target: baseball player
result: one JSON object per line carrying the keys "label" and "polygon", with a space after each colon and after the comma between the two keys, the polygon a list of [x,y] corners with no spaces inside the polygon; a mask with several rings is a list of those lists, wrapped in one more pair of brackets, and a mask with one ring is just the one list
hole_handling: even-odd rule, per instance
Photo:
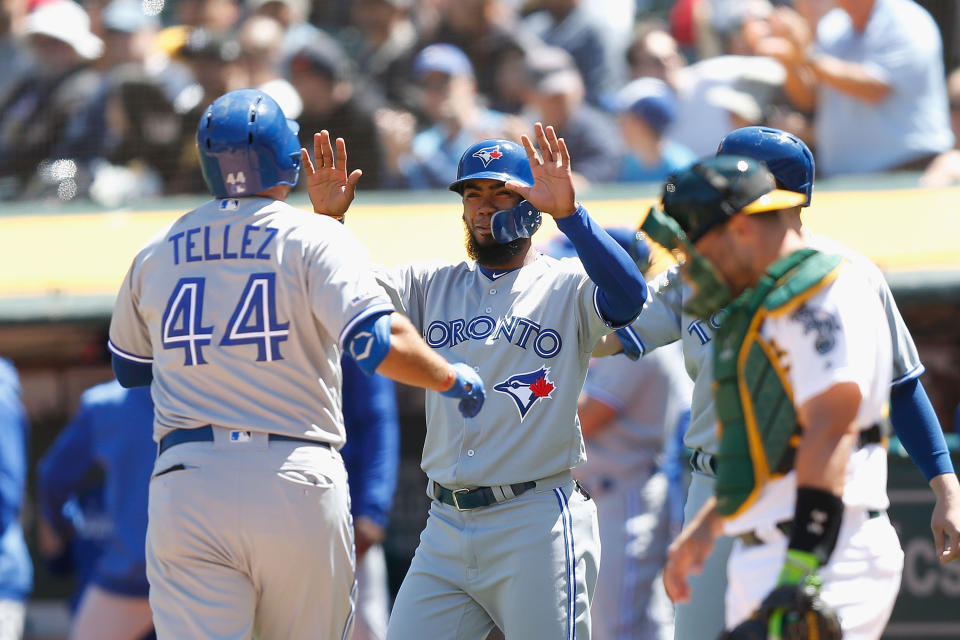
{"label": "baseball player", "polygon": [[[664,591],[660,576],[671,537],[669,462],[664,454],[666,444],[676,430],[684,430],[688,421],[692,383],[683,368],[679,342],[661,348],[636,361],[623,357],[593,358],[578,403],[578,415],[585,441],[587,461],[575,469],[574,474],[596,503],[603,558],[591,610],[593,640],[626,640],[631,639],[668,640],[673,637],[673,608]],[[638,241],[636,230],[614,227],[605,230],[630,254]],[[562,234],[545,246],[545,252],[556,258],[576,256],[573,247]],[[637,265],[649,275],[649,262]]]}
{"label": "baseball player", "polygon": [[29,424],[26,411],[21,398],[21,388],[19,376],[13,364],[5,358],[0,358],[0,440],[3,444],[0,448],[0,552],[0,640],[20,640],[23,634],[27,601],[33,586],[33,568],[20,521],[20,512],[24,497],[27,472],[27,449],[29,437]]}
{"label": "baseball player", "polygon": [[[687,251],[681,271],[695,291],[684,307],[704,319],[723,311],[723,324],[714,335],[714,396],[720,436],[716,490],[672,544],[663,580],[674,600],[687,598],[686,575],[701,565],[720,532],[735,538],[728,564],[726,623],[730,638],[752,637],[758,625],[772,637],[841,638],[836,618],[817,598],[836,611],[846,640],[875,640],[881,635],[898,593],[903,556],[897,535],[887,516],[885,427],[892,370],[892,346],[880,302],[863,272],[840,256],[811,249],[800,232],[781,211],[799,206],[806,199],[802,193],[777,189],[773,175],[759,162],[744,156],[722,155],[699,162],[666,182],[661,211],[653,210],[644,226],[656,241]],[[761,613],[746,627],[738,626],[762,606]]]}
{"label": "baseball player", "polygon": [[[286,119],[278,105],[260,90],[238,90],[220,96],[206,109],[198,124],[197,145],[204,179],[215,199],[181,217],[150,240],[134,259],[119,292],[111,324],[109,343],[118,380],[127,387],[150,384],[155,407],[154,438],[159,444],[148,500],[147,565],[151,606],[158,638],[250,638],[255,631],[263,638],[343,638],[351,631],[354,578],[353,536],[346,477],[339,451],[345,440],[341,403],[340,355],[345,351],[367,374],[375,370],[393,379],[442,392],[456,415],[475,416],[485,398],[482,382],[471,366],[449,363],[424,344],[408,320],[399,315],[372,276],[363,246],[334,217],[342,215],[352,199],[360,171],[347,175],[345,143],[337,139],[338,163],[327,132],[316,133],[317,169],[298,145],[296,123]],[[299,178],[301,164],[306,165],[309,182],[328,186],[313,216],[283,203]]]}
{"label": "baseball player", "polygon": [[[891,417],[894,429],[917,465],[922,469],[938,499],[930,522],[942,563],[960,557],[960,492],[941,428],[918,378],[924,371],[911,336],[902,319],[882,273],[868,259],[801,226],[800,207],[784,213],[812,246],[844,255],[865,274],[880,299],[891,335],[894,353],[891,404]],[[687,523],[713,493],[716,473],[717,431],[711,390],[713,337],[720,326],[721,313],[704,320],[682,310],[693,292],[682,281],[675,266],[650,283],[648,304],[637,322],[616,334],[624,349],[637,355],[680,339],[682,343],[686,368],[694,382],[690,427],[683,443],[694,452],[691,458],[692,473],[683,516]],[[782,188],[804,194],[803,208],[811,203],[815,167],[813,156],[801,140],[785,131],[763,127],[746,127],[731,132],[721,142],[718,153],[727,151],[764,161]],[[725,590],[727,560],[733,539],[720,537],[698,575],[691,576],[689,601],[676,603],[675,639],[692,640],[715,637],[724,628],[724,602],[715,595]]]}
{"label": "baseball player", "polygon": [[[446,357],[472,359],[491,388],[483,414],[466,420],[432,397],[426,399],[427,429],[422,460],[432,503],[420,543],[394,603],[387,635],[389,640],[432,638],[479,640],[497,625],[507,638],[590,638],[590,602],[597,576],[599,546],[595,505],[574,483],[570,470],[584,460],[584,446],[575,406],[597,338],[633,320],[643,307],[646,286],[635,262],[575,201],[568,149],[553,128],[535,124],[539,153],[526,135],[522,146],[504,139],[481,140],[463,152],[451,190],[461,194],[469,260],[458,264],[414,263],[383,271],[378,278],[399,310],[409,316],[429,345]],[[529,236],[538,228],[540,210],[549,213],[577,250],[580,259],[555,260],[532,250]]]}
{"label": "baseball player", "polygon": [[100,466],[104,476],[104,518],[109,524],[102,552],[96,560],[72,623],[70,637],[74,640],[133,640],[141,638],[152,629],[145,565],[144,540],[146,535],[148,485],[157,448],[149,434],[155,412],[148,387],[125,389],[117,382],[111,381],[85,390],[77,414],[64,428],[38,464],[38,492],[41,505],[42,548],[48,556],[65,545],[71,525],[66,521],[64,506],[71,496],[81,492],[91,470]]}

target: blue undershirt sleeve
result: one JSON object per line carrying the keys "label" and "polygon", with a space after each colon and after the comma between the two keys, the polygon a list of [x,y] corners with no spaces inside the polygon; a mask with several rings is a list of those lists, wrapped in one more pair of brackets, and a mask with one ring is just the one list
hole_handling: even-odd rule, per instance
{"label": "blue undershirt sleeve", "polygon": [[926,393],[918,378],[913,378],[893,387],[891,391],[891,419],[894,431],[913,461],[921,470],[928,482],[937,475],[954,472],[949,450],[937,417]]}
{"label": "blue undershirt sleeve", "polygon": [[571,241],[588,275],[598,288],[598,305],[602,315],[613,326],[619,327],[630,323],[639,315],[647,296],[646,284],[642,274],[631,257],[602,227],[592,220],[583,206],[578,204],[577,210],[570,216],[556,220],[557,226]]}
{"label": "blue undershirt sleeve", "polygon": [[396,487],[399,458],[399,422],[394,383],[381,375],[365,376],[356,364],[345,357],[342,362],[343,368],[343,409],[348,441],[341,451],[348,473],[351,497],[351,513],[355,516],[368,516],[386,529]]}
{"label": "blue undershirt sleeve", "polygon": [[114,353],[111,355],[112,365],[115,376],[121,385],[126,388],[140,387],[150,385],[152,381],[152,364],[135,362],[120,357]]}

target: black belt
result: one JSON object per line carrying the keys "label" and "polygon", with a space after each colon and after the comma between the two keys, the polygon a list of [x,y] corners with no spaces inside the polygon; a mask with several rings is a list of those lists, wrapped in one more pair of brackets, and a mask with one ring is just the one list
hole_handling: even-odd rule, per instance
{"label": "black belt", "polygon": [[[214,437],[212,425],[206,425],[202,427],[187,429],[175,429],[164,436],[159,440],[158,456],[169,448],[179,444],[190,442],[213,441]],[[307,443],[328,448],[332,446],[329,443],[306,438],[271,433],[267,435],[269,441],[290,441]]]}
{"label": "black belt", "polygon": [[[468,489],[459,489],[451,490],[434,482],[434,497],[441,502],[453,506],[459,511],[466,511],[484,507],[501,502],[510,497],[498,498],[492,487],[485,486]],[[536,483],[532,481],[507,485],[513,491],[513,497],[516,497],[535,487]]]}
{"label": "black belt", "polygon": [[[758,537],[755,531],[748,531],[737,536],[745,546],[750,547],[766,544],[767,542]],[[787,520],[776,523],[776,528],[780,530],[788,539],[791,536],[793,520]],[[880,516],[885,512],[878,510],[867,510],[868,519],[872,519]]]}

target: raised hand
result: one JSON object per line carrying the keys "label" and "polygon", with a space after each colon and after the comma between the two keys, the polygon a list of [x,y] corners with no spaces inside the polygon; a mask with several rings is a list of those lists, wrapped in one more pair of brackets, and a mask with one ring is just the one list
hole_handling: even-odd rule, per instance
{"label": "raised hand", "polygon": [[336,138],[336,156],[327,129],[314,134],[314,154],[317,163],[315,168],[306,149],[301,148],[303,171],[306,176],[308,193],[315,212],[340,218],[344,215],[355,197],[355,187],[362,173],[359,168],[347,175],[347,154],[345,142],[342,138]]}
{"label": "raised hand", "polygon": [[505,186],[521,195],[539,210],[547,213],[556,218],[567,217],[575,211],[577,206],[569,153],[564,140],[558,137],[552,126],[543,127],[539,122],[535,124],[535,133],[540,150],[539,154],[528,136],[522,135],[521,141],[528,155],[535,183],[530,187],[514,181],[508,181]]}

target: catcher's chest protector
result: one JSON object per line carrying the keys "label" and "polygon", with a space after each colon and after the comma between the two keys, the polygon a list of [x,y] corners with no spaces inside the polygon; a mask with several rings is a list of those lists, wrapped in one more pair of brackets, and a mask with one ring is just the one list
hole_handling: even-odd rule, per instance
{"label": "catcher's chest protector", "polygon": [[729,314],[714,338],[714,388],[720,440],[716,491],[719,513],[725,516],[737,516],[754,501],[763,485],[771,479],[785,474],[792,468],[800,427],[797,420],[791,387],[776,344],[766,340],[759,333],[765,318],[791,312],[836,278],[843,257],[821,253],[812,249],[802,249],[773,263],[755,287],[744,292],[727,310]]}

